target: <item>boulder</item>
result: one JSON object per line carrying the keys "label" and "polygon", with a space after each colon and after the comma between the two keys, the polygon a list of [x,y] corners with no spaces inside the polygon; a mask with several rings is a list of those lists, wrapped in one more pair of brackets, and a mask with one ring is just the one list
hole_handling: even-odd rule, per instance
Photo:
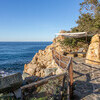
{"label": "boulder", "polygon": [[96,64],[100,65],[100,34],[96,34],[96,35],[92,37],[91,41],[91,45],[90,43],[87,53],[86,58],[87,59],[89,60],[86,60],[86,63],[92,64]]}
{"label": "boulder", "polygon": [[1,77],[0,80],[0,93],[9,92],[11,92],[19,88],[22,84],[22,82],[23,82],[21,73],[16,73],[5,77]]}
{"label": "boulder", "polygon": [[26,77],[30,77],[31,76],[27,73],[23,72],[22,77],[22,78],[24,81]]}
{"label": "boulder", "polygon": [[86,55],[86,53],[84,52],[80,53],[78,53],[78,57],[85,57]]}
{"label": "boulder", "polygon": [[65,72],[65,70],[63,70],[60,68],[58,68],[56,72],[56,75],[58,75]]}
{"label": "boulder", "polygon": [[57,68],[49,68],[45,69],[45,76],[49,76],[54,74],[55,73],[56,73]]}
{"label": "boulder", "polygon": [[93,36],[91,40],[91,43],[100,42],[100,37],[99,39],[100,35],[100,34],[97,34]]}
{"label": "boulder", "polygon": [[15,89],[14,93],[17,99],[20,98],[21,98],[22,95],[21,90],[20,88],[16,90]]}
{"label": "boulder", "polygon": [[67,33],[67,31],[65,30],[60,30],[59,34],[60,33]]}

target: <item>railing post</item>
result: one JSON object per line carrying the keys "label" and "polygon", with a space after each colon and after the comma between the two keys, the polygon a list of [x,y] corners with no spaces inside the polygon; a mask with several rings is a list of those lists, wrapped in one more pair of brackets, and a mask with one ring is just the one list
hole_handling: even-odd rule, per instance
{"label": "railing post", "polygon": [[73,83],[73,68],[72,61],[72,57],[71,59],[70,68],[69,68],[70,80],[70,84],[72,87]]}
{"label": "railing post", "polygon": [[66,75],[63,76],[62,86],[60,94],[61,95],[59,100],[63,100],[63,92],[65,83]]}
{"label": "railing post", "polygon": [[60,65],[60,53],[59,55],[59,67]]}
{"label": "railing post", "polygon": [[71,60],[71,64],[70,62],[69,72],[70,84],[70,100],[72,99],[73,93],[73,68],[72,61],[72,57]]}
{"label": "railing post", "polygon": [[52,61],[53,59],[53,49],[51,49],[52,55]]}
{"label": "railing post", "polygon": [[70,100],[70,88],[69,79],[68,77],[67,88],[67,92],[68,98],[66,99]]}
{"label": "railing post", "polygon": [[[72,100],[73,92],[73,70],[72,59],[71,57],[67,66],[68,68],[67,73],[68,71],[68,87],[67,92],[68,96],[68,100]],[[55,62],[59,65],[57,66],[60,66],[60,63],[62,67],[62,62],[61,64],[62,59],[60,53],[58,53],[53,49],[54,50],[53,53],[54,57],[52,58],[54,58]],[[57,59],[55,59],[56,57],[55,55],[57,55],[57,57]],[[57,54],[56,54],[56,53],[57,53]],[[56,61],[57,60],[57,62]]]}

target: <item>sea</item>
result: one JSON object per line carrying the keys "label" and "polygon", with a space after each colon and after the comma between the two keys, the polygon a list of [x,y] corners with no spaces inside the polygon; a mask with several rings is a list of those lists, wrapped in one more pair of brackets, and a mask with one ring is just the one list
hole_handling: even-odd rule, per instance
{"label": "sea", "polygon": [[46,47],[47,46],[53,43],[51,42],[0,42],[0,76],[6,76],[10,74],[19,72],[22,73],[24,69],[24,64],[26,64],[30,62],[36,53],[40,50],[44,50]]}

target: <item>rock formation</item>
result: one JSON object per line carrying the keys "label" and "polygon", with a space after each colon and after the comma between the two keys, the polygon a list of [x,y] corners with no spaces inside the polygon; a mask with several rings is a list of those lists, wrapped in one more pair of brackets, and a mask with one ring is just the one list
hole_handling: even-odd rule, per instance
{"label": "rock formation", "polygon": [[17,73],[13,74],[3,77],[0,78],[0,93],[2,93],[14,91],[20,88],[22,84],[22,82],[23,82],[21,73]]}
{"label": "rock formation", "polygon": [[[39,50],[39,52],[35,54],[35,55],[32,60],[29,64],[25,64],[24,68],[24,72],[29,74],[32,75],[40,77],[43,77],[47,75],[45,75],[46,71],[45,73],[46,69],[55,68],[53,69],[57,68],[57,70],[53,71],[52,75],[53,74],[57,74],[61,73],[61,69],[60,71],[59,68],[57,64],[55,64],[55,62],[52,58],[52,50],[51,50],[54,46],[56,48],[57,52],[62,52],[61,49],[62,51],[62,47],[61,47],[59,42],[55,43],[54,41],[53,43],[45,48],[45,50]],[[61,39],[63,38],[61,36],[57,38],[58,40],[58,38]]]}
{"label": "rock formation", "polygon": [[85,63],[94,64],[99,64],[100,66],[100,63],[97,62],[100,62],[100,34],[96,34],[96,35],[92,37],[91,41],[91,45],[90,43],[86,57],[86,59],[89,59],[85,61],[87,62]]}

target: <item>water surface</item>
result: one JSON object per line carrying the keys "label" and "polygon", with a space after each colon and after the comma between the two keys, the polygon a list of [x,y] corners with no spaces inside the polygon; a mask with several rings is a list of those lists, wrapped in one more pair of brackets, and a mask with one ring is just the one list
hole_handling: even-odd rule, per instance
{"label": "water surface", "polygon": [[8,72],[10,73],[15,72],[21,72],[21,74],[24,68],[24,64],[29,63],[32,59],[36,52],[37,53],[41,48],[41,50],[46,49],[44,48],[52,43],[53,42],[0,42],[0,71],[1,73]]}

